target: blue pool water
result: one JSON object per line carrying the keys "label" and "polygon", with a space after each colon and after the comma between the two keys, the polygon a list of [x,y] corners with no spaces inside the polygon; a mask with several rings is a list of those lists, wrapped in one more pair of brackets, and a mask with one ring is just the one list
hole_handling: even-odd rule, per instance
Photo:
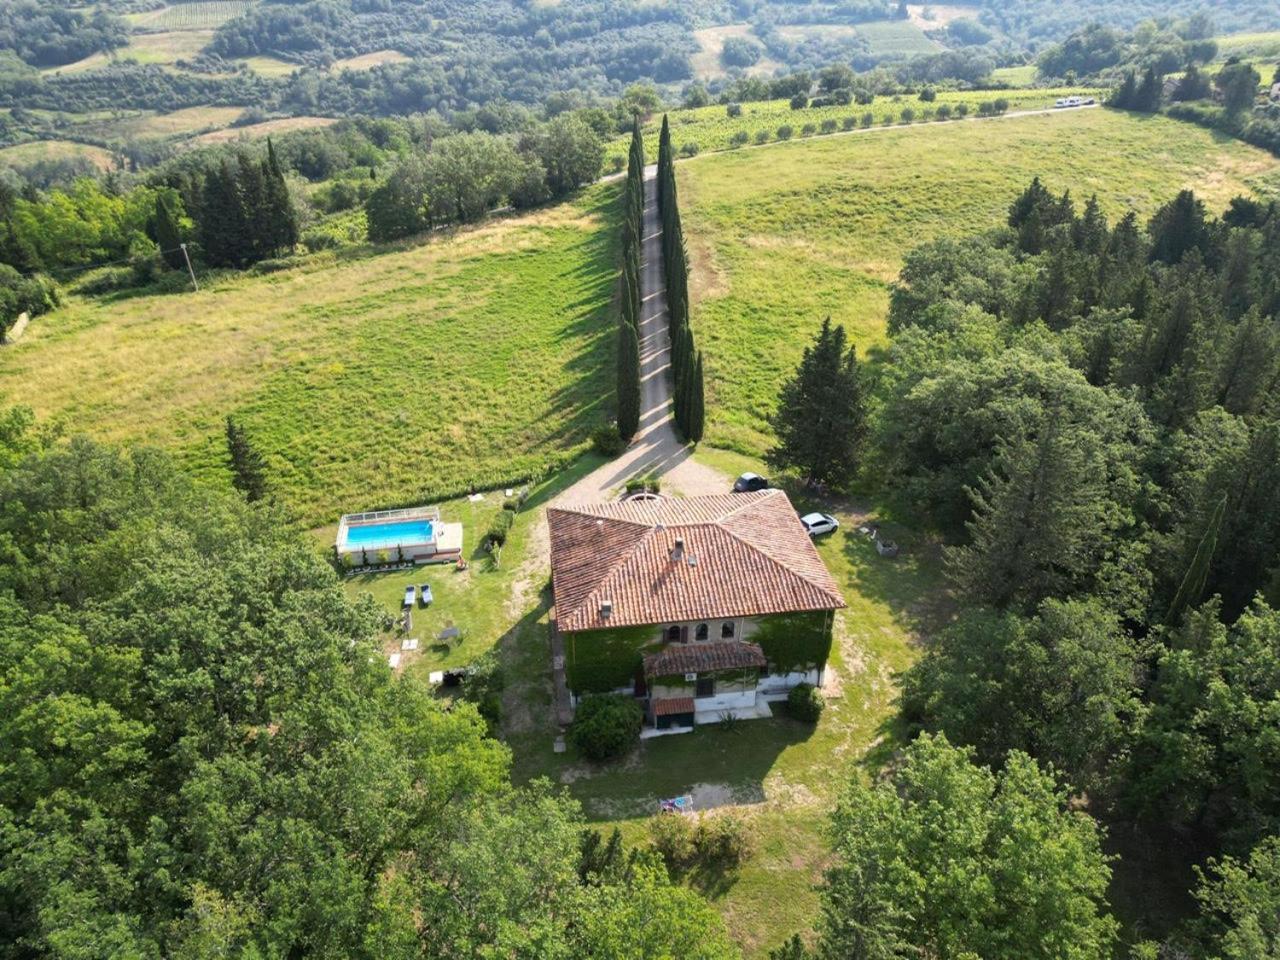
{"label": "blue pool water", "polygon": [[433,525],[430,520],[417,519],[348,526],[346,533],[346,546],[369,549],[388,548],[400,545],[428,543],[433,539]]}

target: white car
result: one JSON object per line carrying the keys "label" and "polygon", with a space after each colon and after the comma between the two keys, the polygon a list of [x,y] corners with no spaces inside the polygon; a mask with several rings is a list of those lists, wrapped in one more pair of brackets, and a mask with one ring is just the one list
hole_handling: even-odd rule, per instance
{"label": "white car", "polygon": [[810,537],[816,537],[833,532],[840,527],[838,520],[830,515],[818,512],[814,512],[801,517],[801,522]]}

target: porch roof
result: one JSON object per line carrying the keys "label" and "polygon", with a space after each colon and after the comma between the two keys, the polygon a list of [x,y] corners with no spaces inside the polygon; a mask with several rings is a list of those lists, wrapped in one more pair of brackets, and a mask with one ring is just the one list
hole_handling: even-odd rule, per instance
{"label": "porch roof", "polygon": [[644,657],[644,675],[651,677],[668,676],[767,666],[767,660],[759,646],[749,642],[732,641],[726,642],[672,644],[660,652]]}
{"label": "porch roof", "polygon": [[653,706],[655,716],[661,716],[691,714],[695,712],[694,698],[689,697],[673,698],[655,699]]}

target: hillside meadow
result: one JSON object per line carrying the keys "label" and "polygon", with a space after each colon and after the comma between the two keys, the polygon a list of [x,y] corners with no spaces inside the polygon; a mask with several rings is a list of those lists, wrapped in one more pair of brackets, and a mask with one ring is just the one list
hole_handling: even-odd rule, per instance
{"label": "hillside meadow", "polygon": [[[901,114],[906,107],[915,111],[914,123],[935,123],[934,114],[943,103],[953,110],[962,103],[968,106],[970,117],[975,116],[980,104],[1003,99],[1011,112],[1051,108],[1056,99],[1070,95],[1101,96],[1103,91],[1094,88],[1076,87],[958,91],[938,91],[934,102],[920,102],[918,95],[907,94],[876,98],[870,105],[833,105],[793,110],[786,99],[742,103],[740,116],[730,117],[724,104],[669,112],[668,117],[676,150],[692,145],[701,153],[734,149],[733,136],[746,133],[750,144],[780,141],[779,128],[786,126],[792,128],[791,136],[796,139],[805,138],[805,125],[813,125],[815,136],[823,136],[822,124],[834,122],[837,130],[845,131],[850,123],[861,126],[864,115],[871,113],[874,127],[902,124]],[[656,162],[657,142],[663,116],[659,113],[650,117],[642,127],[649,162]],[[607,156],[625,158],[629,140],[628,135],[618,137],[608,145]]]}
{"label": "hillside meadow", "polygon": [[613,293],[613,186],[601,185],[571,204],[436,235],[406,248],[319,255],[275,274],[206,276],[201,291],[98,299],[71,297],[67,305],[32,324],[22,341],[0,351],[0,398],[30,404],[40,416],[103,440],[152,443],[172,450],[189,470],[208,481],[225,482],[223,422],[228,413],[240,418],[266,457],[273,487],[299,521],[316,527],[346,512],[429,501],[474,487],[492,488],[557,467],[585,449],[590,431],[611,415],[612,326],[606,310]]}
{"label": "hillside meadow", "polygon": [[1239,192],[1280,190],[1280,160],[1260,150],[1178,121],[1095,109],[995,120],[876,129],[863,134],[812,139],[694,158],[677,164],[685,230],[693,260],[694,325],[708,365],[708,444],[759,455],[770,443],[766,422],[781,385],[825,315],[846,326],[863,355],[883,344],[889,288],[907,250],[935,236],[961,234],[1001,224],[1012,195],[1038,174],[1055,191],[1070,190],[1080,203],[1095,192],[1109,215],[1116,218],[1131,208],[1144,217],[1183,187],[1193,188],[1218,212]]}

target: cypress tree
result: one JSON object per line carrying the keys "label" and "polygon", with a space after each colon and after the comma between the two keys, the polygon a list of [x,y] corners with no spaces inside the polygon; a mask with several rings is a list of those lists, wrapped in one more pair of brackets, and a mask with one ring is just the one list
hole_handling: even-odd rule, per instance
{"label": "cypress tree", "polygon": [[696,445],[702,440],[704,434],[705,420],[705,408],[702,354],[699,350],[690,378],[690,391],[687,438]]}
{"label": "cypress tree", "polygon": [[264,184],[264,205],[271,218],[266,231],[266,248],[273,255],[290,250],[296,245],[299,239],[298,221],[282,168],[275,153],[272,141],[268,138],[266,159],[263,170]]}
{"label": "cypress tree", "polygon": [[639,429],[641,398],[639,344],[635,327],[624,321],[618,324],[617,419],[618,433],[624,441],[629,442]]}
{"label": "cypress tree", "polygon": [[205,258],[211,265],[237,267],[243,266],[245,250],[242,245],[242,206],[238,185],[227,161],[223,160],[219,167],[206,174],[201,205],[203,212],[200,228],[202,246]]}
{"label": "cypress tree", "polygon": [[1125,73],[1121,86],[1115,90],[1107,102],[1109,106],[1113,106],[1122,109],[1135,109],[1137,94],[1137,83],[1134,71],[1130,70]]}
{"label": "cypress tree", "polygon": [[172,270],[184,269],[185,263],[180,247],[181,237],[177,221],[163,193],[156,193],[156,207],[152,223],[153,238],[160,249],[163,260]]}
{"label": "cypress tree", "polygon": [[244,494],[247,501],[252,502],[262,499],[266,493],[266,466],[261,454],[254,448],[242,427],[229,415],[226,419],[226,441],[233,485]]}

